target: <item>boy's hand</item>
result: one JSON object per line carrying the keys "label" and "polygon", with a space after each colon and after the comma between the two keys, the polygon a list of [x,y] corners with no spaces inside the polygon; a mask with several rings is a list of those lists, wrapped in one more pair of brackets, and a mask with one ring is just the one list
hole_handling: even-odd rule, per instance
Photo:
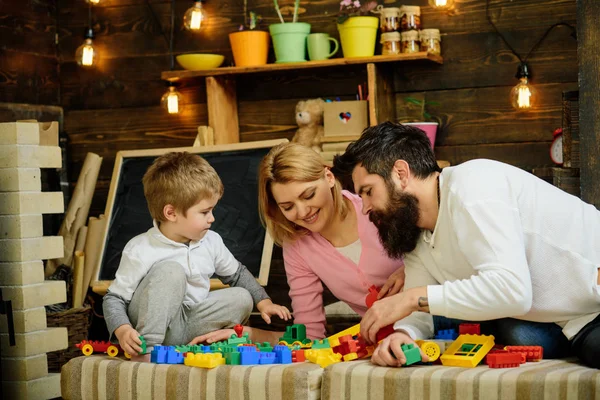
{"label": "boy's hand", "polygon": [[[384,366],[399,367],[406,364],[406,357],[400,347],[405,344],[414,344],[414,346],[418,348],[417,344],[411,339],[409,335],[403,332],[395,332],[381,341],[374,351],[371,360],[372,363],[377,365]],[[427,362],[429,359],[425,354],[420,348],[422,362]]]}
{"label": "boy's hand", "polygon": [[279,316],[283,320],[287,321],[292,318],[290,311],[286,307],[272,303],[271,299],[264,299],[257,304],[257,308],[261,314],[262,319],[269,324],[272,322],[270,316],[275,315]]}
{"label": "boy's hand", "polygon": [[[230,338],[232,334],[234,335],[237,333],[232,329],[222,329],[218,330],[199,336],[195,337],[188,345],[194,345],[202,343],[212,344],[212,343],[226,340]],[[244,333],[247,332],[248,327],[244,327]]]}
{"label": "boy's hand", "polygon": [[142,343],[139,338],[140,334],[129,324],[125,324],[118,327],[114,332],[119,341],[119,344],[123,350],[127,353],[131,355],[138,355],[142,352],[142,348],[140,347]]}

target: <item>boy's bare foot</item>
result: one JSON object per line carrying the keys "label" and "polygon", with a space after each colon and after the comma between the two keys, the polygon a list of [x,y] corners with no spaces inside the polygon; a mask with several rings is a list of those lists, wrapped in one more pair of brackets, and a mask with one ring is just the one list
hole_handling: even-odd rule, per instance
{"label": "boy's bare foot", "polygon": [[146,353],[148,354],[138,355],[132,355],[130,360],[132,361],[139,362],[150,362],[151,357],[150,353]]}

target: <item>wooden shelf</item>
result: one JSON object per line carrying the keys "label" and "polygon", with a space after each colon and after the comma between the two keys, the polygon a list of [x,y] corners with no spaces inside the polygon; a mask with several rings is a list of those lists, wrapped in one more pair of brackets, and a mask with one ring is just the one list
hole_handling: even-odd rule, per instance
{"label": "wooden shelf", "polygon": [[369,57],[347,58],[339,58],[320,61],[310,61],[297,63],[267,64],[262,66],[248,67],[223,67],[214,69],[191,71],[187,70],[162,72],[161,79],[169,81],[177,81],[183,79],[223,75],[232,75],[267,72],[330,67],[349,65],[408,61],[421,60],[428,60],[437,63],[442,64],[444,59],[440,56],[432,55],[425,52],[418,52],[418,53],[394,55],[380,55]]}

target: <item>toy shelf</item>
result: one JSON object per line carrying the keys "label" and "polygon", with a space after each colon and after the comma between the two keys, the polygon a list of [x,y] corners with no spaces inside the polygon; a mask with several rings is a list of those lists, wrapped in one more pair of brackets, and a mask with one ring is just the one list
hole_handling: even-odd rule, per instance
{"label": "toy shelf", "polygon": [[236,75],[256,73],[281,72],[337,67],[342,68],[349,65],[366,65],[367,72],[369,123],[372,127],[380,122],[395,119],[395,109],[393,73],[393,63],[409,61],[428,61],[443,65],[443,58],[423,52],[395,55],[379,55],[370,57],[350,58],[339,58],[320,61],[310,61],[299,63],[271,64],[253,67],[225,67],[207,70],[191,71],[166,71],[161,74],[161,79],[173,82],[186,80],[205,79],[207,94],[208,125],[214,129],[215,144],[225,144],[236,143],[240,142],[236,81]]}

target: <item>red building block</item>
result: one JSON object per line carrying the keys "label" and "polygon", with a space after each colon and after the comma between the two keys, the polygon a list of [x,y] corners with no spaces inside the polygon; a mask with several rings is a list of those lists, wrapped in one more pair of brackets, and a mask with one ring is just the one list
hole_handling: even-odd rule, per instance
{"label": "red building block", "polygon": [[505,350],[512,353],[519,353],[523,354],[527,362],[535,361],[539,361],[543,359],[543,346],[505,346]]}
{"label": "red building block", "polygon": [[305,354],[305,350],[293,350],[292,353],[292,362],[294,363],[298,362],[302,362],[306,361]]}
{"label": "red building block", "polygon": [[459,325],[459,335],[467,334],[476,335],[480,335],[480,324],[474,323],[464,323]]}
{"label": "red building block", "polygon": [[489,366],[489,368],[506,368],[519,367],[521,363],[521,353],[500,352],[495,353],[491,353],[486,356],[486,362]]}

